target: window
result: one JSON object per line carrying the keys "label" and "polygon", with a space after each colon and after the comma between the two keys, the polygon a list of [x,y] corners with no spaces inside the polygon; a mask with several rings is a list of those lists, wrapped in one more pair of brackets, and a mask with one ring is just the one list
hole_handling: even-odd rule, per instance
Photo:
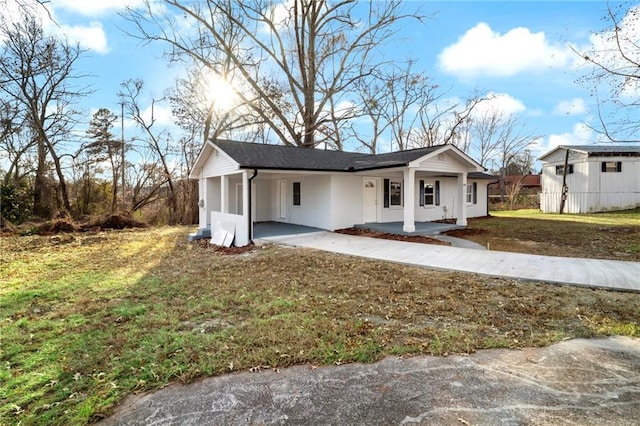
{"label": "window", "polygon": [[477,204],[477,182],[472,182],[474,183],[468,183],[467,186],[467,203],[470,204]]}
{"label": "window", "polygon": [[[561,166],[556,166],[556,175],[564,175],[564,167],[563,165]],[[572,174],[574,173],[574,169],[573,164],[569,164],[567,170],[567,174]]]}
{"label": "window", "polygon": [[301,204],[301,186],[300,182],[293,182],[293,205],[296,206],[300,206]]}
{"label": "window", "polygon": [[402,180],[398,180],[384,179],[384,207],[388,208],[391,206],[402,206]]}
{"label": "window", "polygon": [[618,161],[607,161],[601,163],[601,171],[604,173],[620,173],[622,170],[622,162]]}
{"label": "window", "polygon": [[420,206],[436,206],[440,205],[440,181],[438,180],[432,183],[430,182],[425,183],[425,180],[420,180]]}
{"label": "window", "polygon": [[430,183],[427,183],[424,187],[424,204],[427,205],[434,205],[435,203],[435,191],[434,184]]}

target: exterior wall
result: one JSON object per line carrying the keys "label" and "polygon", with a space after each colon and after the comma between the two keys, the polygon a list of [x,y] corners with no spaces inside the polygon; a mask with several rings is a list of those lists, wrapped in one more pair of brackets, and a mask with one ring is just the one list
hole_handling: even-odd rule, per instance
{"label": "exterior wall", "polygon": [[[228,209],[229,213],[243,215],[243,210],[241,205],[238,205],[237,190],[237,185],[242,185],[242,179],[241,175],[233,175],[229,177],[229,198],[228,196],[229,204]],[[240,200],[240,204],[242,204],[242,200]],[[239,196],[242,197],[242,195]]]}
{"label": "exterior wall", "polygon": [[236,163],[214,149],[203,167],[202,172],[202,177],[207,177],[220,176],[233,173],[238,172],[239,168]]}
{"label": "exterior wall", "polygon": [[[572,163],[571,156],[569,163],[574,165],[574,173],[567,176],[568,193],[564,212],[577,214],[584,213],[593,213],[602,211],[631,209],[640,205],[640,160],[636,157],[595,157],[587,158],[583,156]],[[562,175],[555,175],[556,166],[564,163],[564,157],[561,162],[545,163],[543,167],[542,185],[543,190],[540,196],[541,210],[545,213],[557,213],[560,209],[562,182]],[[622,169],[621,173],[602,173],[601,168],[601,161],[622,161]]]}
{"label": "exterior wall", "polygon": [[[289,179],[288,192],[290,199],[289,205],[288,218],[290,223],[316,227],[324,229],[331,229],[332,225],[331,220],[331,175],[302,175],[295,178]],[[294,206],[292,202],[293,198],[293,182],[300,182],[301,188],[301,199],[300,206]]]}
{"label": "exterior wall", "polygon": [[364,180],[362,176],[339,174],[335,174],[331,176],[331,206],[330,210],[331,220],[330,230],[340,229],[363,223],[364,214],[363,209],[364,202],[363,197]]}
{"label": "exterior wall", "polygon": [[457,159],[452,154],[445,152],[446,153],[441,153],[419,163],[419,167],[425,169],[436,172],[451,173],[461,173],[469,170]]}
{"label": "exterior wall", "polygon": [[[324,229],[332,229],[331,212],[331,175],[299,175],[294,177],[278,178],[258,182],[257,205],[257,221],[266,221],[270,220],[287,223],[316,227]],[[285,217],[280,216],[280,183],[284,180],[286,189],[286,208]],[[300,206],[293,206],[293,182],[300,182],[301,190]]]}
{"label": "exterior wall", "polygon": [[254,217],[254,221],[259,222],[276,220],[272,213],[272,200],[276,200],[272,196],[273,181],[269,180],[256,180],[254,189],[252,193],[254,197],[253,207],[255,212]]}
{"label": "exterior wall", "polygon": [[[457,193],[458,189],[457,178],[451,177],[416,177],[415,188],[415,220],[419,222],[457,218]],[[487,188],[488,180],[477,180],[469,179],[467,184],[472,185],[475,181],[477,184],[477,204],[467,203],[467,218],[479,217],[483,217],[487,215]],[[423,180],[427,183],[440,180],[440,206],[420,206],[420,196],[419,181]],[[403,211],[403,207],[390,206],[389,208],[382,208],[379,222],[400,222],[404,220]],[[378,196],[379,204],[382,205],[383,195],[383,188],[380,188]],[[354,223],[360,224],[363,222],[355,222]]]}

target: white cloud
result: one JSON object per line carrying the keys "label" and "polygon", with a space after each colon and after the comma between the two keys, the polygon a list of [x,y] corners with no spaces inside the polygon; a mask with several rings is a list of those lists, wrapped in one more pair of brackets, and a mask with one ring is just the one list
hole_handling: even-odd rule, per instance
{"label": "white cloud", "polygon": [[75,43],[79,43],[82,48],[90,49],[98,53],[103,54],[107,53],[109,49],[107,43],[107,38],[101,22],[93,22],[88,26],[73,26],[63,25],[59,27],[59,31],[62,35],[66,36],[69,41]]}
{"label": "white cloud", "polygon": [[550,150],[560,145],[582,145],[590,143],[594,141],[593,130],[583,123],[576,123],[573,128],[572,131],[560,134],[551,134],[548,138],[546,146],[546,151]]}
{"label": "white cloud", "polygon": [[555,107],[552,114],[559,115],[582,115],[587,113],[588,109],[585,102],[582,98],[575,98],[559,102]]}
{"label": "white cloud", "polygon": [[86,16],[99,16],[115,10],[121,10],[128,6],[136,7],[142,4],[143,0],[55,0],[55,7]]}
{"label": "white cloud", "polygon": [[506,93],[496,93],[490,92],[485,96],[486,100],[481,101],[474,109],[472,115],[476,117],[483,116],[489,114],[496,114],[509,115],[523,112],[527,109],[523,102]]}
{"label": "white cloud", "polygon": [[[107,37],[101,22],[92,22],[87,25],[70,25],[62,23],[52,8],[48,11],[40,5],[32,4],[27,10],[40,21],[43,29],[49,34],[54,34],[66,38],[73,44],[79,43],[82,48],[89,49],[101,54],[108,53]],[[4,7],[3,17],[8,23],[17,22],[21,19],[21,14],[26,9],[22,9],[14,2],[8,2]],[[47,2],[45,5],[50,6]]]}
{"label": "white cloud", "polygon": [[145,109],[141,111],[141,116],[147,123],[151,123],[152,117],[155,121],[155,125],[162,127],[169,127],[175,125],[174,118],[172,114],[171,107],[157,104],[152,106],[150,105]]}
{"label": "white cloud", "polygon": [[507,77],[526,72],[537,72],[546,70],[550,68],[560,68],[572,65],[576,55],[567,47],[551,43],[546,37],[544,32],[533,33],[527,28],[521,27],[515,28],[503,34],[493,31],[487,23],[479,23],[460,37],[456,43],[445,48],[438,57],[440,68],[445,72],[462,77],[485,76]]}

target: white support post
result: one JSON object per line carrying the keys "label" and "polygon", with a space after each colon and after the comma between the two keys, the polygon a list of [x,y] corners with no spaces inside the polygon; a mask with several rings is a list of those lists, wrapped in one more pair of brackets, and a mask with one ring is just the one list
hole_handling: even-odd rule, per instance
{"label": "white support post", "polygon": [[220,211],[223,213],[229,213],[229,180],[227,175],[220,176],[221,182],[220,188],[221,202],[221,207]]}
{"label": "white support post", "polygon": [[464,172],[457,175],[458,197],[457,221],[456,224],[460,226],[467,226],[467,174],[468,173]]}
{"label": "white support post", "polygon": [[404,219],[403,232],[415,232],[415,169],[411,168],[404,169],[404,205],[403,209],[404,215]]}
{"label": "white support post", "polygon": [[243,170],[242,177],[243,201],[242,205],[243,209],[242,214],[248,221],[248,217],[249,211],[248,213],[249,201],[249,189],[248,172]]}

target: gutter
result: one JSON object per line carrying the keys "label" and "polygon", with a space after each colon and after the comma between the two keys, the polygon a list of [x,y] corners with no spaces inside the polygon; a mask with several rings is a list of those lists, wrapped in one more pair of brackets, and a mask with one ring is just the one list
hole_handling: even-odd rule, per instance
{"label": "gutter", "polygon": [[248,218],[249,243],[253,242],[253,229],[252,224],[253,220],[252,215],[252,181],[258,174],[258,170],[254,168],[253,174],[248,180]]}

